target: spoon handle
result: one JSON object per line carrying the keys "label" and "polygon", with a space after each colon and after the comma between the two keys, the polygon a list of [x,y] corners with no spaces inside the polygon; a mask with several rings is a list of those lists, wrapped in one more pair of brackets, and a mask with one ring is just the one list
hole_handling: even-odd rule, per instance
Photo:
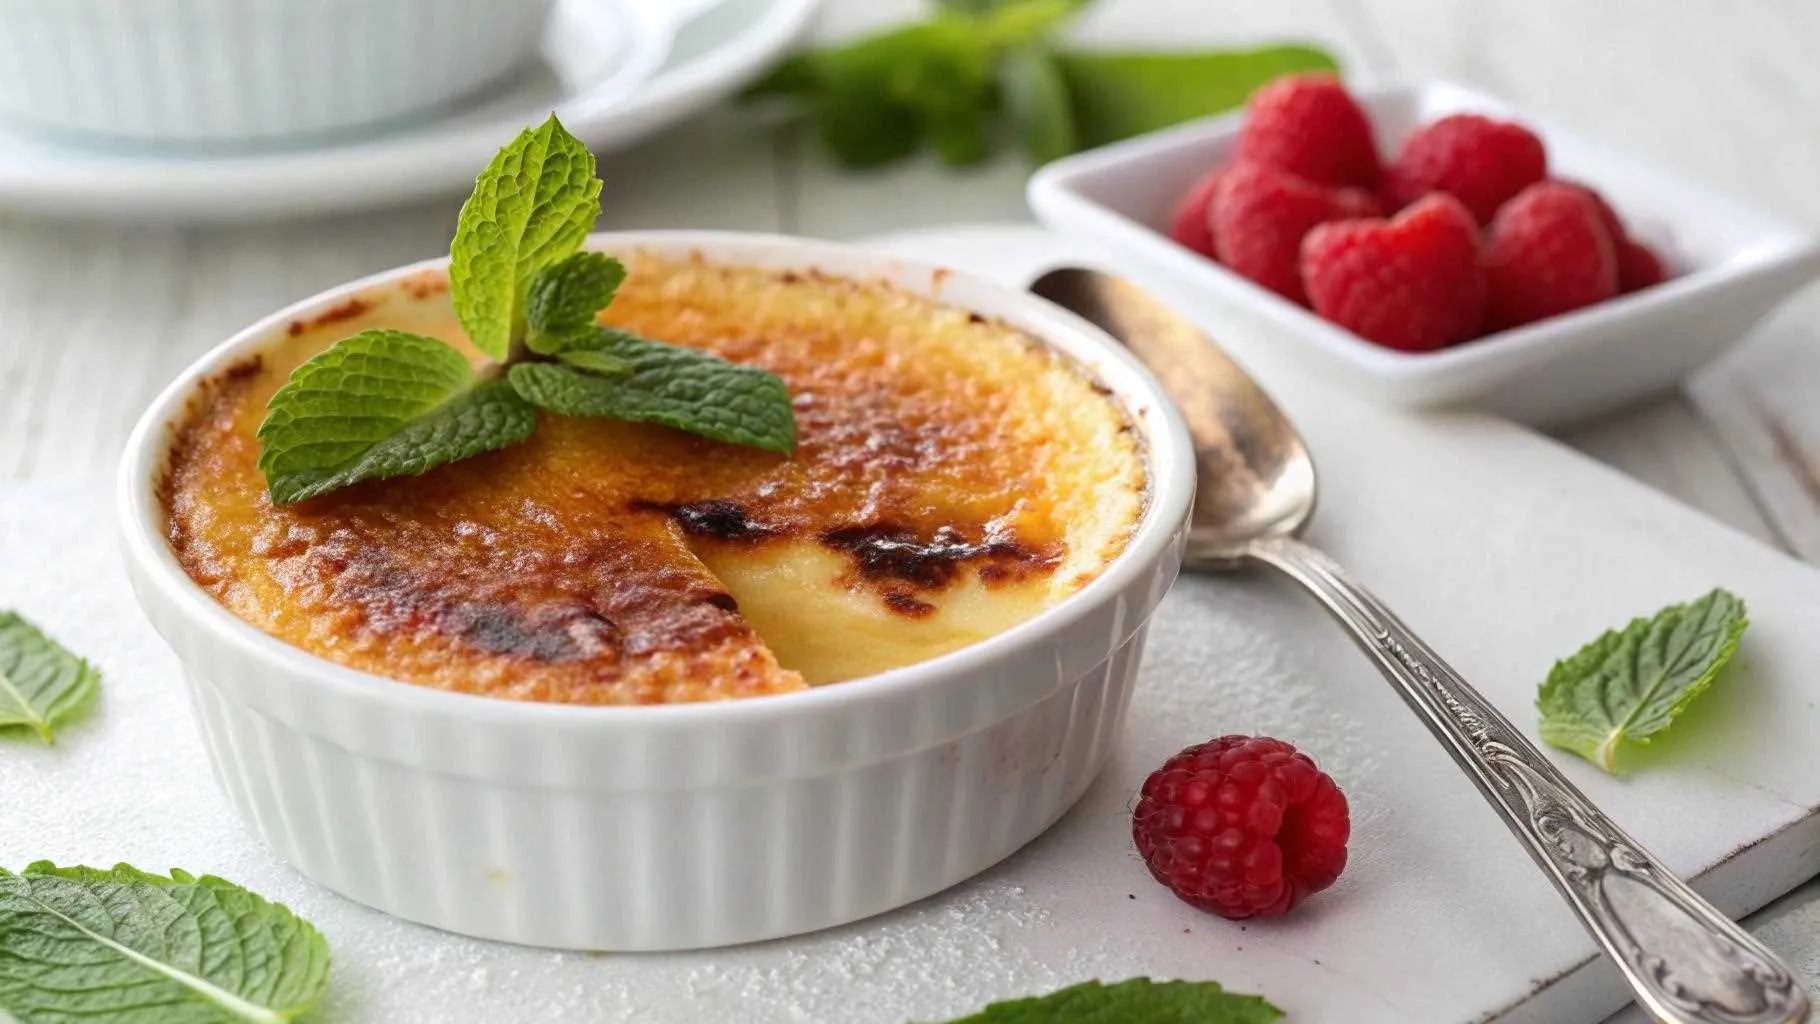
{"label": "spoon handle", "polygon": [[1625,976],[1639,1005],[1661,1024],[1783,1024],[1807,1019],[1809,1000],[1786,966],[1749,934],[1710,905],[1624,833],[1552,766],[1551,762],[1392,613],[1323,553],[1291,537],[1277,536],[1254,541],[1247,554],[1285,572],[1312,591],[1344,626],[1490,801]]}

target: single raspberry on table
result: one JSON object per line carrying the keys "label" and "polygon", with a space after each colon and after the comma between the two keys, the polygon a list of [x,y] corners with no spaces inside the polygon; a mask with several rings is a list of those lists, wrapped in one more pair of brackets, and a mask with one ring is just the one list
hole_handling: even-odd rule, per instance
{"label": "single raspberry on table", "polygon": [[1460,200],[1480,224],[1489,224],[1500,206],[1525,188],[1547,177],[1546,152],[1540,139],[1521,125],[1472,114],[1446,116],[1421,128],[1409,137],[1386,172],[1384,190],[1395,208],[1401,208],[1432,192],[1447,192]]}
{"label": "single raspberry on table", "polygon": [[1484,317],[1487,289],[1478,261],[1478,228],[1468,210],[1451,195],[1435,192],[1391,219],[1347,220],[1321,225],[1309,233],[1302,246],[1302,273],[1311,304],[1319,315],[1375,343],[1405,351],[1428,351],[1475,337]]}
{"label": "single raspberry on table", "polygon": [[1319,224],[1340,219],[1374,216],[1380,211],[1375,196],[1361,189],[1325,187],[1264,164],[1244,163],[1233,165],[1222,176],[1213,196],[1212,233],[1219,260],[1239,274],[1298,303],[1307,304],[1300,272],[1300,245],[1307,233]]}
{"label": "single raspberry on table", "polygon": [[1226,167],[1222,165],[1214,168],[1198,179],[1178,201],[1172,212],[1168,234],[1171,239],[1191,250],[1213,259],[1217,259],[1211,217],[1215,192]]}
{"label": "single raspberry on table", "polygon": [[1481,257],[1490,291],[1488,326],[1493,330],[1519,326],[1609,299],[1618,293],[1617,248],[1596,202],[1585,188],[1557,182],[1542,182],[1529,187],[1505,204],[1493,220]]}
{"label": "single raspberry on table", "polygon": [[1277,739],[1232,735],[1187,748],[1170,759],[1145,781],[1133,818],[1133,833],[1137,848],[1156,879],[1189,904],[1230,919],[1279,916],[1312,894],[1330,886],[1344,869],[1350,828],[1347,802],[1335,783],[1292,745]]}
{"label": "single raspberry on table", "polygon": [[1648,246],[1630,237],[1626,226],[1616,212],[1598,191],[1581,183],[1565,181],[1561,183],[1583,190],[1598,207],[1601,219],[1614,242],[1617,263],[1619,293],[1626,294],[1666,281],[1667,273],[1660,257]]}
{"label": "single raspberry on table", "polygon": [[1237,159],[1267,164],[1317,183],[1376,188],[1382,173],[1370,119],[1335,76],[1317,73],[1282,76],[1258,89],[1249,99],[1238,139]]}

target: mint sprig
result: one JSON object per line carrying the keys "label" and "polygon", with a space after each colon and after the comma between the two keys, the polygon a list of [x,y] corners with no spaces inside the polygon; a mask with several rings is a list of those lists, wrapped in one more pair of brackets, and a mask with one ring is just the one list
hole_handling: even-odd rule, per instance
{"label": "mint sprig", "polygon": [[192,1022],[283,1024],[302,1015],[321,997],[328,983],[329,949],[321,934],[286,908],[223,879],[173,870],[167,878],[122,865],[106,870],[38,862],[15,874],[0,867],[0,1019],[34,1022],[89,1020],[133,1024]]}
{"label": "mint sprig", "polygon": [[1197,52],[1107,53],[1063,47],[1054,38],[1065,22],[1088,5],[1088,0],[939,0],[929,19],[791,57],[751,89],[749,96],[787,97],[813,126],[835,160],[853,169],[878,166],[906,157],[927,145],[948,165],[966,165],[988,158],[1006,125],[1036,163],[1196,117],[1221,113],[1242,103],[1255,88],[1286,72],[1335,69],[1333,57],[1305,44]]}
{"label": "mint sprig", "polygon": [[1734,653],[1748,624],[1746,606],[1740,598],[1720,588],[1696,600],[1667,607],[1650,618],[1637,618],[1621,630],[1608,631],[1570,657],[1556,664],[1539,690],[1537,705],[1541,715],[1540,736],[1548,743],[1574,753],[1615,774],[1619,752],[1628,742],[1645,743],[1668,728],[1702,692],[1707,691]]}
{"label": "mint sprig", "polygon": [[421,474],[438,466],[520,442],[536,431],[539,407],[555,413],[654,422],[717,440],[787,453],[794,449],[795,427],[789,391],[776,375],[702,352],[599,327],[597,315],[610,304],[628,272],[619,259],[579,249],[600,210],[593,155],[553,118],[505,146],[481,176],[463,209],[451,247],[450,284],[454,308],[469,338],[492,362],[476,369],[464,355],[439,340],[398,330],[367,330],[336,344],[298,367],[272,398],[257,435],[262,447],[258,464],[274,504],[296,503],[365,480]]}
{"label": "mint sprig", "polygon": [[1260,997],[1226,992],[1218,983],[1178,981],[1153,982],[1146,978],[1136,978],[1109,985],[1090,980],[1046,995],[991,1004],[980,1012],[949,1024],[1186,1024],[1269,1024],[1282,1018],[1282,1012]]}
{"label": "mint sprig", "polygon": [[98,671],[88,662],[69,651],[17,613],[0,611],[0,733],[29,730],[47,744],[54,742],[54,728],[81,710],[97,691],[100,678]]}

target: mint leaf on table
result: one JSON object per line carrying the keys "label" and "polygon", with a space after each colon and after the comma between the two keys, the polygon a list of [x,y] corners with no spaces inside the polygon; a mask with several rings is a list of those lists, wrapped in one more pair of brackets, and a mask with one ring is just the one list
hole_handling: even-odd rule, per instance
{"label": "mint leaf on table", "polygon": [[1260,997],[1227,993],[1217,983],[1178,981],[1154,982],[1142,977],[1108,985],[1093,980],[1041,996],[992,1004],[979,1013],[949,1024],[1269,1024],[1280,1019],[1283,1013]]}
{"label": "mint leaf on table", "polygon": [[[559,414],[657,423],[721,441],[787,454],[795,447],[795,423],[787,388],[780,378],[759,368],[733,363],[706,352],[653,342],[619,330],[599,329],[586,350],[628,364],[630,372],[620,376],[603,376],[570,364],[523,363],[511,366],[507,377],[524,401]],[[562,358],[573,360],[578,352],[570,350]]]}
{"label": "mint leaf on table", "polygon": [[828,91],[813,99],[811,109],[819,139],[840,164],[856,170],[885,165],[915,152],[923,143],[924,119],[916,109],[896,102],[877,82],[856,81]]}
{"label": "mint leaf on table", "polygon": [[1539,690],[1540,733],[1544,741],[1585,758],[1605,770],[1615,774],[1618,752],[1626,741],[1644,743],[1667,728],[1712,683],[1734,653],[1748,624],[1745,602],[1726,590],[1716,589],[1696,601],[1667,607],[1650,618],[1637,618],[1622,630],[1608,631],[1570,657],[1557,663]]}
{"label": "mint leaf on table", "polygon": [[275,504],[298,502],[362,480],[420,474],[440,465],[522,441],[536,429],[536,412],[500,380],[482,381],[463,355],[436,339],[394,330],[368,330],[344,340],[298,367],[272,398],[258,435],[262,448],[259,464]]}
{"label": "mint leaf on table", "polygon": [[1005,112],[1021,144],[1033,163],[1042,164],[1074,152],[1076,148],[1076,131],[1066,83],[1052,54],[1041,46],[1028,45],[1015,48],[1006,54],[999,71],[999,90]]}
{"label": "mint leaf on table", "polygon": [[499,152],[477,180],[474,191],[462,207],[451,247],[450,282],[454,308],[472,344],[495,360],[506,360],[513,342],[522,335],[529,285],[539,270],[577,251],[599,217],[601,183],[595,175],[595,160],[591,152],[552,116],[538,128],[528,129]]}
{"label": "mint leaf on table", "polygon": [[825,147],[846,167],[877,167],[913,153],[925,140],[941,142],[940,150],[954,163],[970,163],[989,153],[991,138],[982,128],[992,98],[994,41],[976,20],[949,14],[924,22],[881,32],[835,48],[800,54],[786,61],[752,89],[753,93],[794,96],[801,101]]}
{"label": "mint leaf on table", "polygon": [[0,730],[29,729],[48,744],[54,741],[54,728],[82,708],[99,687],[99,673],[89,662],[75,655],[19,615],[10,611],[0,612]]}
{"label": "mint leaf on table", "polygon": [[295,1019],[319,999],[328,984],[329,952],[325,940],[312,926],[289,911],[223,879],[173,870],[168,878],[121,865],[109,870],[81,867],[61,868],[39,861],[16,874],[0,868],[0,1016],[28,1024],[90,1020],[121,1024],[281,1024]]}
{"label": "mint leaf on table", "polygon": [[1000,47],[1012,47],[1040,40],[1048,33],[1090,5],[1091,0],[1002,0],[985,6],[974,23],[990,44]]}
{"label": "mint leaf on table", "polygon": [[793,100],[837,161],[853,169],[879,166],[910,155],[928,143],[947,164],[969,164],[990,155],[1000,122],[1007,120],[1027,152],[1038,162],[1238,106],[1260,85],[1284,73],[1336,68],[1331,55],[1307,45],[1282,45],[1238,51],[1123,53],[1058,50],[1051,39],[1068,19],[1089,5],[1085,0],[940,0],[931,18],[792,57],[748,91],[748,96]]}
{"label": "mint leaf on table", "polygon": [[1074,50],[1055,55],[1070,98],[1080,146],[1093,147],[1240,107],[1257,87],[1284,74],[1336,69],[1336,61],[1324,51],[1304,45],[1286,45],[1239,51],[1200,53],[1107,53]]}
{"label": "mint leaf on table", "polygon": [[547,354],[561,351],[568,336],[587,331],[595,324],[596,315],[610,304],[627,275],[626,267],[617,259],[600,252],[584,251],[575,253],[544,268],[531,280],[527,300],[528,344],[532,351]]}

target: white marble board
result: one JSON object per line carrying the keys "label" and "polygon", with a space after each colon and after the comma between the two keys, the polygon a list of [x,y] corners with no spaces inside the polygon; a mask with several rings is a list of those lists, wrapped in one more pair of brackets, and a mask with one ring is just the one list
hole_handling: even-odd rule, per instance
{"label": "white marble board", "polygon": [[[172,658],[139,616],[119,571],[110,529],[108,480],[0,486],[0,606],[19,608],[100,664],[107,678],[100,708],[52,747],[0,742],[0,865],[17,868],[35,859],[215,872],[290,904],[326,931],[336,958],[322,1024],[538,1020],[862,1024],[947,1019],[987,1002],[1095,977],[1204,977],[1268,996],[1300,1022],[1591,1024],[1624,1001],[1615,978],[1548,886],[1454,765],[1313,603],[1271,577],[1185,578],[1161,609],[1123,744],[1101,780],[1060,824],[1011,860],[954,890],[893,914],[817,935],[730,950],[658,955],[566,954],[473,941],[397,921],[323,891],[275,860],[244,832],[211,781]],[[1519,724],[1533,723],[1533,687],[1554,658],[1624,618],[1725,584],[1751,601],[1754,622],[1736,667],[1689,720],[1615,781],[1563,754],[1557,761],[1626,827],[1732,914],[1757,907],[1820,869],[1820,750],[1810,740],[1820,713],[1820,574],[1554,443],[1498,421],[1473,416],[1413,418],[1378,410],[1277,370],[1263,338],[1227,338],[1301,423],[1322,467],[1323,507],[1313,536],[1366,579]],[[1149,879],[1128,841],[1127,808],[1142,776],[1180,746],[1228,731],[1264,731],[1303,745],[1342,783],[1354,806],[1353,862],[1338,885],[1283,921],[1232,925],[1181,905]],[[899,238],[897,247],[1021,280],[1069,246],[1028,227]]]}

